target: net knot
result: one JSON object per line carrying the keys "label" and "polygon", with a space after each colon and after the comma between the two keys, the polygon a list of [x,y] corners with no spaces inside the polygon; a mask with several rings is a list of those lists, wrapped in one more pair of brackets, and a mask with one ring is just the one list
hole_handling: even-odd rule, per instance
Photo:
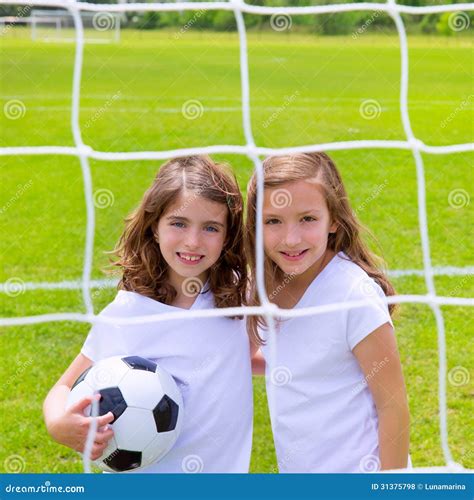
{"label": "net knot", "polygon": [[87,157],[92,155],[93,149],[92,147],[84,144],[77,146],[78,155],[80,156],[84,156]]}
{"label": "net knot", "polygon": [[424,144],[421,140],[414,137],[411,137],[408,141],[410,148],[414,150],[418,150],[423,149]]}
{"label": "net knot", "polygon": [[387,12],[392,18],[398,14],[397,5],[396,1],[394,0],[387,0]]}
{"label": "net knot", "polygon": [[278,309],[279,309],[277,305],[269,302],[270,303],[265,304],[264,309],[264,314],[269,314],[273,316],[273,317],[277,315],[278,313]]}

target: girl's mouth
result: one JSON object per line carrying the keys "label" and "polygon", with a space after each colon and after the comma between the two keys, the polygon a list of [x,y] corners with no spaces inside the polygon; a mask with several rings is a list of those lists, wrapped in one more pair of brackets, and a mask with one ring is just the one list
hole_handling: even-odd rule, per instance
{"label": "girl's mouth", "polygon": [[178,252],[176,254],[181,262],[187,265],[195,265],[201,262],[204,257],[204,255],[186,253],[182,253]]}
{"label": "girl's mouth", "polygon": [[284,260],[295,261],[301,260],[304,257],[308,250],[309,249],[304,249],[306,250],[287,252],[278,252],[286,259]]}

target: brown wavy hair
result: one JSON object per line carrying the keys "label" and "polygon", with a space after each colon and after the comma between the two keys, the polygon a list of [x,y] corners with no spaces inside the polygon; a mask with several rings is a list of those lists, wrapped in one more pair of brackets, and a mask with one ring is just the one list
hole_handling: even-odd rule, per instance
{"label": "brown wavy hair", "polygon": [[118,285],[118,289],[136,292],[166,304],[171,304],[177,295],[177,291],[168,281],[168,266],[154,237],[154,230],[160,218],[170,204],[174,202],[183,190],[191,191],[208,200],[219,203],[227,207],[227,228],[224,246],[219,259],[209,270],[209,289],[214,295],[216,308],[239,307],[243,304],[247,282],[247,265],[245,257],[243,237],[243,199],[235,175],[227,165],[216,163],[209,157],[197,155],[172,159],[161,166],[152,184],[145,193],[139,205],[125,220],[125,228],[115,248],[111,253],[119,258],[111,263],[111,268],[121,268],[122,276]]}
{"label": "brown wavy hair", "polygon": [[[322,188],[332,222],[337,223],[337,230],[328,236],[328,248],[336,253],[343,251],[350,260],[358,265],[380,285],[386,296],[395,295],[395,290],[385,273],[383,260],[372,253],[362,238],[362,232],[370,233],[358,220],[350,205],[342,179],[335,164],[327,154],[320,152],[315,153],[302,153],[293,155],[268,157],[263,161],[264,181],[264,188],[274,188],[290,182],[309,179],[317,183]],[[255,278],[256,262],[255,246],[256,242],[256,177],[255,172],[247,185],[246,251],[249,262],[251,275]],[[265,255],[264,262],[265,287],[267,291],[273,288],[275,284],[283,282],[284,274],[273,261]],[[264,316],[247,316],[247,325],[250,338],[257,346],[264,343],[258,333],[258,327],[266,328]],[[247,305],[253,306],[260,305],[255,279],[251,279]],[[389,304],[390,315],[395,311],[395,305]]]}

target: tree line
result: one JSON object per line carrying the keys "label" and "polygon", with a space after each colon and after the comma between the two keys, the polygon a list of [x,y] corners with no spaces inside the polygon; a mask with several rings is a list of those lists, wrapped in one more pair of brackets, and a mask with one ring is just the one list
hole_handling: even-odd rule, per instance
{"label": "tree line", "polygon": [[[373,32],[395,30],[393,21],[386,13],[378,11],[361,11],[314,15],[296,15],[287,20],[282,17],[244,14],[246,26],[250,31],[259,31],[270,30],[291,32],[310,33],[321,35],[339,35],[355,33],[361,30]],[[208,11],[196,10],[177,12],[128,12],[123,15],[121,25],[126,28],[149,30],[167,28],[183,28],[197,30],[232,31],[237,29],[233,11]],[[461,13],[462,18],[456,17],[454,6],[453,12],[423,15],[402,15],[408,32],[433,33],[453,35],[472,29],[474,14],[470,12]],[[365,0],[246,0],[248,4],[271,7],[322,5],[332,3],[359,3]],[[399,4],[418,6],[462,3],[463,0],[398,0]],[[0,16],[27,16],[30,12],[23,6],[0,6]],[[87,0],[91,3],[116,3],[116,0]]]}

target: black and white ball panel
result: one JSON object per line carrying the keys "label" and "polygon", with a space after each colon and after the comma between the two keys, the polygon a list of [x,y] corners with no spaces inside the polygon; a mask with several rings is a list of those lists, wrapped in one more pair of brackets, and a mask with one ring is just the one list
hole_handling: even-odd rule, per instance
{"label": "black and white ball panel", "polygon": [[[96,463],[103,470],[120,472],[133,470],[150,464],[162,458],[169,450],[177,439],[182,425],[183,411],[182,397],[174,379],[154,362],[137,356],[122,357],[118,356],[101,361],[84,372],[76,381],[71,391],[68,401],[68,407],[86,396],[99,392],[101,397],[98,403],[98,415],[104,415],[110,411],[115,415],[112,424],[114,434],[102,456]],[[86,416],[91,415],[91,405],[83,411]]]}

